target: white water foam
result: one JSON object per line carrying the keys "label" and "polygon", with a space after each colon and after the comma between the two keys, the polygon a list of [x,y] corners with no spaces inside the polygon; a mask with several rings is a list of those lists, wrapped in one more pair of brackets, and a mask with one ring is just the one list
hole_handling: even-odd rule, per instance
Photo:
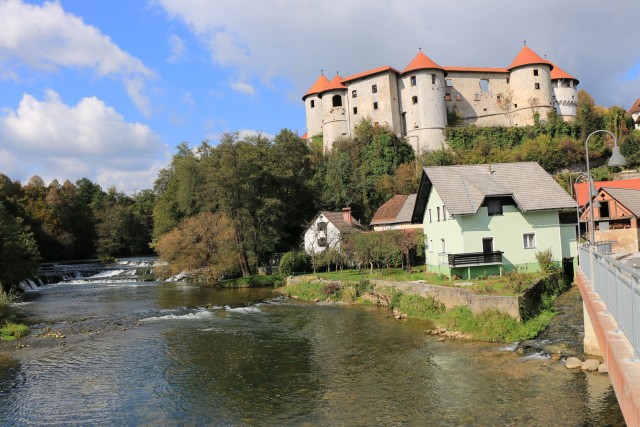
{"label": "white water foam", "polygon": [[194,313],[180,314],[168,314],[168,315],[152,317],[141,319],[141,322],[150,322],[168,320],[196,320],[205,319],[213,317],[213,313],[208,310],[200,310]]}
{"label": "white water foam", "polygon": [[536,352],[522,357],[518,359],[519,361],[534,360],[545,360],[550,359],[550,355],[543,352]]}
{"label": "white water foam", "polygon": [[232,308],[228,306],[224,306],[228,313],[229,312],[245,314],[261,313],[262,312],[258,307],[252,306],[242,307]]}
{"label": "white water foam", "polygon": [[518,348],[519,342],[515,342],[502,347],[498,347],[498,351],[514,351]]}

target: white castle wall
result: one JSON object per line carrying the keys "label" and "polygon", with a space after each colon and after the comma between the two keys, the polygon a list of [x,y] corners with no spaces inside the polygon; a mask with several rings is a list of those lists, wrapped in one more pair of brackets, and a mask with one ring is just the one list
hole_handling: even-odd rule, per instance
{"label": "white castle wall", "polygon": [[322,99],[316,94],[304,98],[305,106],[307,129],[307,133],[309,137],[312,136],[322,134],[322,125],[324,114],[322,103]]}
{"label": "white castle wall", "polygon": [[[398,87],[396,74],[392,72],[387,72],[374,75],[348,82],[348,92],[347,90],[349,126],[350,132],[365,118],[369,117],[372,123],[387,127],[397,134],[401,134],[400,117],[400,109],[398,97]],[[372,92],[374,84],[376,88],[376,93]],[[357,96],[354,98],[354,90]]]}
{"label": "white castle wall", "polygon": [[573,80],[568,79],[566,80],[559,79],[552,81],[552,87],[555,101],[554,106],[558,115],[566,121],[573,121],[577,115],[577,91]]}
{"label": "white castle wall", "polygon": [[[346,111],[346,91],[342,89],[337,90],[330,90],[323,93],[322,98],[323,122],[322,129],[325,152],[331,151],[334,140],[345,137],[349,134],[348,129],[348,125]],[[342,99],[342,106],[333,107],[333,100],[334,96],[340,96]]]}
{"label": "white castle wall", "polygon": [[[512,121],[514,126],[520,126],[533,125],[534,121],[533,116],[536,111],[540,114],[540,117],[544,119],[553,107],[552,93],[550,77],[550,66],[543,64],[535,64],[533,65],[522,66],[512,70],[510,74],[510,88],[512,95]],[[533,71],[537,71],[538,75],[536,76]]]}

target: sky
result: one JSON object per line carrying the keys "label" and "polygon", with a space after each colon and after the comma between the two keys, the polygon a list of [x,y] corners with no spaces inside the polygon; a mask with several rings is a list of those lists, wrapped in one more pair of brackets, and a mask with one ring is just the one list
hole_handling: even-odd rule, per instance
{"label": "sky", "polygon": [[215,145],[224,132],[261,133],[271,138],[285,127],[301,135],[306,132],[304,105],[301,98],[322,72],[330,78],[338,71],[343,77],[385,65],[402,70],[420,50],[441,66],[508,67],[526,41],[527,46],[578,79],[583,88],[603,107],[618,105],[628,109],[640,95],[640,24],[640,0],[540,0],[534,3],[509,0],[463,0],[455,2],[424,0],[225,0],[68,0],[48,1],[0,0],[0,173],[25,183],[36,174],[48,182],[89,178],[106,189],[112,186],[129,194],[152,187],[159,171],[168,165],[179,143],[186,142],[195,149],[204,139]]}

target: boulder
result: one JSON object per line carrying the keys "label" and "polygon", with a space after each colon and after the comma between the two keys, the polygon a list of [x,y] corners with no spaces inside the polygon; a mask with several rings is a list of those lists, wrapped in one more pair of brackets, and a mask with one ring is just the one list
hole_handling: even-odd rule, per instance
{"label": "boulder", "polygon": [[593,359],[588,359],[583,362],[581,366],[581,370],[590,372],[597,371],[600,364],[599,360]]}
{"label": "boulder", "polygon": [[570,369],[574,369],[581,368],[582,366],[582,361],[579,359],[575,357],[568,357],[565,362],[565,364],[566,368]]}
{"label": "boulder", "polygon": [[608,369],[606,365],[604,363],[600,363],[598,367],[598,372],[601,373],[606,374],[608,373]]}

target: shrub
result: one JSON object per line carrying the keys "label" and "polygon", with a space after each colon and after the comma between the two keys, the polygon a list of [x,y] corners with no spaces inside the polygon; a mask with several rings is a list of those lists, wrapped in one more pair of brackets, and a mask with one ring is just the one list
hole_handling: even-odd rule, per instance
{"label": "shrub", "polygon": [[326,295],[332,295],[340,291],[341,287],[339,282],[330,282],[325,285],[324,284],[323,293]]}
{"label": "shrub", "polygon": [[542,251],[536,252],[535,256],[540,266],[541,272],[548,274],[554,274],[559,272],[559,268],[553,260],[552,253],[550,248]]}
{"label": "shrub", "polygon": [[304,251],[291,251],[284,254],[280,260],[279,269],[279,274],[285,276],[289,276],[296,272],[304,272],[308,270],[309,261],[308,257]]}
{"label": "shrub", "polygon": [[11,340],[19,338],[28,335],[29,331],[29,327],[25,325],[21,324],[10,323],[6,323],[4,327],[0,328],[0,335],[6,340]]}

